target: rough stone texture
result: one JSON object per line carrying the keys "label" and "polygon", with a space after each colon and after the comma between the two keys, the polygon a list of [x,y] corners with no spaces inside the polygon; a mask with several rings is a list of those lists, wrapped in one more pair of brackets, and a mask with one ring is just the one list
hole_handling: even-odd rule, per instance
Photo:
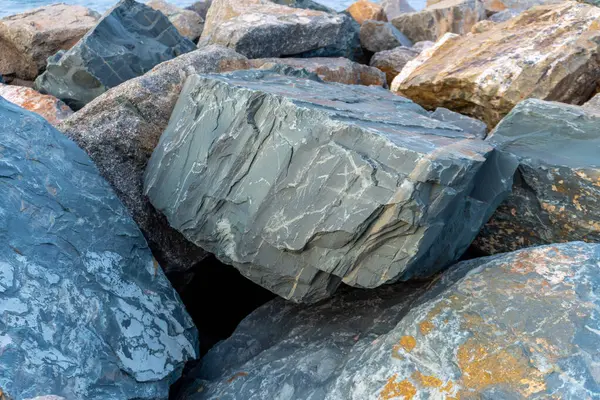
{"label": "rough stone texture", "polygon": [[600,29],[600,8],[575,2],[565,2],[557,5],[535,7],[506,22],[497,24],[492,28],[482,33],[460,37],[447,35],[435,45],[408,64],[392,85],[392,89],[412,99],[426,108],[443,107],[481,119],[491,128],[517,104],[525,98],[536,98],[575,104],[581,104],[591,97],[600,78]]}
{"label": "rough stone texture", "polygon": [[583,105],[584,108],[590,110],[600,111],[600,93],[598,94],[597,94],[585,103]]}
{"label": "rough stone texture", "polygon": [[394,49],[380,52],[374,54],[370,61],[370,66],[377,68],[385,73],[388,85],[391,85],[393,80],[402,70],[407,63],[419,55],[419,52],[415,51],[411,48],[403,47],[401,46]]}
{"label": "rough stone texture", "polygon": [[480,33],[481,33],[493,28],[495,26],[495,22],[488,20],[482,20],[484,21],[480,21],[471,27],[471,33],[475,34]]}
{"label": "rough stone texture", "polygon": [[[486,10],[490,13],[495,13],[509,10],[518,13],[526,10],[532,7],[540,5],[557,4],[562,2],[565,0],[483,0]],[[429,7],[440,2],[442,0],[427,0],[427,7]]]}
{"label": "rough stone texture", "polygon": [[200,0],[187,7],[186,9],[196,12],[202,18],[203,22],[206,18],[207,13],[212,3],[212,0]]}
{"label": "rough stone texture", "polygon": [[232,50],[216,46],[209,46],[161,64],[145,75],[129,81],[109,91],[96,99],[63,123],[59,128],[88,152],[102,174],[111,184],[144,234],[154,254],[167,274],[183,272],[193,269],[206,256],[204,251],[186,240],[176,231],[170,228],[164,217],[155,211],[143,194],[143,174],[148,160],[168,122],[186,77],[195,73],[218,72],[247,67],[245,58]]}
{"label": "rough stone texture", "polygon": [[169,384],[178,378],[185,362],[196,357],[198,344],[196,330],[183,305],[151,254],[142,235],[123,206],[85,153],[39,116],[0,98],[0,309],[0,389],[3,398],[24,399],[52,394],[70,399],[115,400],[138,399],[167,399]]}
{"label": "rough stone texture", "polygon": [[268,68],[277,64],[287,65],[296,68],[301,68],[316,74],[323,80],[329,82],[334,82],[346,84],[352,84],[386,86],[386,77],[384,73],[377,68],[371,67],[351,61],[345,58],[326,58],[317,57],[313,58],[273,58],[248,60],[248,68]]}
{"label": "rough stone texture", "polygon": [[7,85],[0,83],[0,97],[1,97],[30,111],[32,111],[40,115],[53,125],[56,125],[66,118],[74,113],[66,104],[52,96],[47,95],[43,95],[33,89],[26,87]]}
{"label": "rough stone texture", "polygon": [[296,8],[307,9],[326,12],[329,13],[336,13],[336,11],[330,8],[323,5],[318,2],[310,0],[268,0],[273,3],[285,6]]}
{"label": "rough stone texture", "polygon": [[63,4],[55,4],[28,11],[21,14],[9,16],[0,20],[0,72],[9,80],[15,77],[26,80],[34,80],[45,67],[47,58],[60,50],[68,50],[96,24],[101,15],[81,6],[74,6]]}
{"label": "rough stone texture", "polygon": [[176,29],[162,13],[132,0],[121,0],[115,7],[105,14],[98,24],[69,51],[58,53],[49,60],[46,72],[37,79],[35,87],[43,93],[48,93],[64,101],[76,111],[107,90],[128,80],[144,74],[158,64],[193,50],[197,47],[189,40],[181,36]]}
{"label": "rough stone texture", "polygon": [[342,57],[357,59],[361,57],[359,34],[360,27],[352,18],[344,14],[334,14],[307,9],[293,8],[275,4],[267,0],[215,0],[208,12],[201,43],[211,43],[229,47],[250,58],[281,57],[285,56],[308,57]]}
{"label": "rough stone texture", "polygon": [[163,0],[152,0],[146,3],[149,7],[162,12],[177,29],[181,35],[193,41],[197,40],[201,36],[203,28],[204,20],[197,12],[190,10],[182,9],[171,4]]}
{"label": "rough stone texture", "polygon": [[435,43],[431,41],[419,41],[413,45],[411,49],[415,51],[421,52],[434,46]]}
{"label": "rough stone texture", "polygon": [[485,138],[488,132],[486,124],[481,121],[463,115],[441,107],[431,113],[431,117],[438,120],[450,123],[461,128],[467,132],[473,133],[477,137],[483,139]]}
{"label": "rough stone texture", "polygon": [[387,16],[388,21],[390,21],[394,18],[402,14],[407,13],[415,12],[415,9],[405,0],[381,0],[380,4],[384,9]]}
{"label": "rough stone texture", "polygon": [[520,103],[497,127],[491,134],[490,141],[503,150],[515,154],[521,161],[516,175],[512,193],[485,226],[474,244],[475,248],[490,254],[541,244],[581,240],[600,243],[600,138],[597,127],[600,122],[600,111],[559,103],[531,99]]}
{"label": "rough stone texture", "polygon": [[472,26],[478,22],[487,18],[486,10],[483,4],[480,0],[444,0],[419,12],[402,14],[391,20],[392,24],[405,35],[414,42],[423,41],[435,41],[442,37],[445,33],[465,34],[471,31]]}
{"label": "rough stone texture", "polygon": [[508,190],[517,162],[500,156],[491,147],[458,127],[429,118],[429,113],[413,103],[382,88],[334,84],[276,74],[271,71],[250,70],[218,75],[193,76],[188,79],[169,124],[148,164],[144,189],[150,200],[184,236],[240,270],[248,278],[283,297],[297,301],[316,301],[331,294],[342,280],[348,285],[370,288],[400,279],[429,275],[461,256]]}
{"label": "rough stone texture", "polygon": [[360,31],[360,41],[362,47],[374,53],[393,49],[399,46],[410,47],[414,44],[403,34],[390,23],[378,21],[367,21],[362,24]]}
{"label": "rough stone texture", "polygon": [[515,17],[521,13],[523,11],[518,11],[510,9],[507,9],[502,11],[495,13],[488,18],[489,21],[497,23],[504,22]]}
{"label": "rough stone texture", "polygon": [[387,17],[385,11],[381,5],[372,2],[368,0],[359,0],[354,3],[346,10],[352,17],[358,23],[362,25],[365,21],[369,20],[373,20],[387,22]]}
{"label": "rough stone texture", "polygon": [[[334,298],[310,307],[293,305],[277,299],[260,308],[241,323],[234,335],[211,350],[198,368],[191,373],[186,392],[179,396],[178,400],[288,399],[360,400],[443,399],[597,399],[600,395],[597,373],[600,343],[600,300],[598,289],[600,282],[600,245],[574,243],[542,247],[459,263],[427,289],[398,284],[367,291],[345,291]],[[421,298],[413,302],[415,295],[422,294]]]}

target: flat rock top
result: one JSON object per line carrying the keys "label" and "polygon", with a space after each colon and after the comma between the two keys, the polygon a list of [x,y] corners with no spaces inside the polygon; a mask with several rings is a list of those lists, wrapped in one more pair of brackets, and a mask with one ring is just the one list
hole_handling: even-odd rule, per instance
{"label": "flat rock top", "polygon": [[68,29],[88,28],[96,23],[100,17],[100,14],[85,7],[77,5],[69,5],[60,3],[34,9],[20,14],[10,16],[0,19],[0,34],[2,30],[2,25],[5,25],[6,29],[17,29],[27,31],[32,33],[56,30],[60,31]]}

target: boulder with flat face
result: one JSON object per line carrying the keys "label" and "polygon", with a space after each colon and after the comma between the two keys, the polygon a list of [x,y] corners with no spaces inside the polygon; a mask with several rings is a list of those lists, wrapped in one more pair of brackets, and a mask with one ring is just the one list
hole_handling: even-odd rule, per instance
{"label": "boulder with flat face", "polygon": [[36,91],[30,88],[3,84],[0,81],[0,96],[14,104],[16,104],[30,111],[32,111],[40,115],[53,125],[57,125],[63,120],[72,115],[73,111],[62,101],[52,96],[47,95],[43,95]]}
{"label": "boulder with flat face", "polygon": [[362,25],[365,21],[372,20],[387,22],[387,17],[384,9],[380,4],[374,3],[368,0],[359,0],[354,3],[346,10],[352,17],[358,23]]}
{"label": "boulder with flat face", "polygon": [[351,286],[371,288],[399,280],[430,275],[459,258],[509,189],[516,164],[510,157],[503,158],[473,133],[430,117],[428,112],[410,101],[382,88],[328,83],[278,74],[273,71],[250,70],[218,75],[191,76],[186,83],[170,122],[146,169],[145,191],[153,205],[167,216],[169,223],[189,240],[211,252],[255,282],[290,300],[309,302],[329,296],[342,281]]}
{"label": "boulder with flat face", "polygon": [[34,80],[46,67],[47,58],[60,50],[67,50],[80,40],[86,33],[96,25],[100,15],[86,7],[62,4],[55,4],[34,9],[21,14],[13,15],[0,19],[0,74],[4,75],[7,80],[18,78],[25,80]]}
{"label": "boulder with flat face", "polygon": [[407,47],[400,46],[393,49],[379,52],[373,55],[370,61],[370,66],[377,68],[386,74],[386,79],[389,85],[391,85],[394,79],[402,70],[407,63],[419,55],[419,52]]}
{"label": "boulder with flat face", "polygon": [[405,0],[381,0],[380,4],[384,9],[387,16],[387,20],[390,21],[394,18],[402,14],[407,13],[415,12],[416,10]]}
{"label": "boulder with flat face", "polygon": [[577,104],[581,104],[591,97],[600,79],[600,8],[576,2],[568,1],[561,4],[535,7],[506,22],[500,23],[481,33],[462,36],[446,36],[434,46],[409,63],[393,83],[392,89],[427,108],[443,107],[481,119],[492,129],[517,103],[528,97]]}
{"label": "boulder with flat face", "polygon": [[352,18],[344,14],[336,14],[308,9],[293,8],[276,4],[266,0],[215,0],[208,12],[201,42],[226,46],[250,58],[283,57],[344,57],[352,59],[360,58],[362,54],[360,49],[359,32],[360,27]]}
{"label": "boulder with flat face", "polygon": [[360,38],[361,46],[367,50],[374,53],[393,49],[399,46],[410,47],[414,44],[403,34],[390,23],[378,21],[367,21],[362,24],[360,31]]}
{"label": "boulder with flat face", "polygon": [[516,175],[512,193],[485,226],[473,246],[484,253],[492,254],[542,244],[580,240],[600,243],[600,138],[597,127],[600,122],[600,111],[559,103],[531,99],[522,102],[501,122],[491,134],[489,140],[500,149],[515,154],[521,162]]}
{"label": "boulder with flat face", "polygon": [[111,188],[100,176],[92,161],[78,146],[40,117],[0,98],[0,277],[0,396],[4,399],[28,399],[52,394],[66,399],[115,400],[142,399],[167,399],[170,384],[179,377],[186,361],[196,358],[198,346],[196,328],[176,293],[153,258],[141,233]]}
{"label": "boulder with flat face", "polygon": [[410,399],[597,399],[600,395],[597,377],[600,342],[600,294],[600,244],[575,243],[547,246],[463,262],[453,267],[427,288],[398,284],[367,291],[347,290],[331,299],[309,307],[289,304],[278,298],[260,308],[245,319],[231,337],[213,348],[203,359],[202,365],[193,370],[178,400],[259,399],[395,400]]}
{"label": "boulder with flat face", "polygon": [[197,47],[188,39],[184,38],[162,13],[132,0],[122,0],[105,15],[96,26],[68,51],[58,53],[49,60],[46,72],[37,79],[35,86],[37,90],[54,96],[62,100],[76,111],[107,90],[128,80],[144,74],[158,64],[193,50]]}
{"label": "boulder with flat face", "polygon": [[181,35],[193,41],[197,40],[201,36],[203,28],[204,20],[197,12],[180,8],[163,0],[152,0],[146,3],[148,6],[163,13],[177,29]]}
{"label": "boulder with flat face", "polygon": [[195,73],[218,72],[247,67],[245,58],[232,50],[216,46],[209,46],[181,56],[161,64],[143,76],[131,80],[110,90],[93,101],[59,126],[60,130],[77,142],[87,152],[98,167],[101,173],[110,183],[144,234],[154,254],[167,274],[182,273],[193,270],[206,255],[204,251],[186,240],[176,231],[170,228],[164,217],[155,211],[143,194],[143,174],[148,160],[168,122],[186,77]]}

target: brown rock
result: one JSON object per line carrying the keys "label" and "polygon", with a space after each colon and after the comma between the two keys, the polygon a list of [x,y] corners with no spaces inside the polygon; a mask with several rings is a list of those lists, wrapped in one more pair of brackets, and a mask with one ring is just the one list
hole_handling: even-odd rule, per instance
{"label": "brown rock", "polygon": [[370,20],[362,24],[360,31],[360,41],[362,47],[371,52],[380,52],[386,50],[390,50],[399,46],[412,47],[412,42],[403,34],[390,23]]}
{"label": "brown rock", "polygon": [[407,65],[400,75],[396,77],[392,85],[393,90],[430,109],[442,107],[481,119],[491,128],[518,103],[527,97],[576,104],[581,104],[591,97],[600,79],[600,8],[571,1],[555,5],[535,7],[508,21],[498,24],[484,32],[461,37],[448,35]]}
{"label": "brown rock", "polygon": [[73,46],[81,37],[97,23],[100,15],[82,6],[74,6],[63,4],[56,4],[39,8],[20,14],[0,19],[0,74],[8,81],[15,77],[27,80],[34,80],[45,67],[47,58],[60,50],[66,50]]}
{"label": "brown rock", "polygon": [[360,64],[344,58],[326,58],[316,57],[314,58],[273,58],[249,60],[249,68],[267,68],[276,64],[282,64],[297,68],[302,68],[310,72],[316,73],[324,81],[350,84],[386,86],[386,76],[379,69]]}
{"label": "brown rock", "polygon": [[367,0],[359,0],[353,4],[346,10],[358,23],[362,25],[366,20],[373,20],[387,22],[387,17],[385,12],[382,6],[374,3]]}
{"label": "brown rock", "polygon": [[402,70],[409,61],[417,57],[420,53],[410,48],[400,46],[394,49],[376,53],[371,59],[370,66],[377,68],[385,73],[388,85],[391,85],[393,80]]}
{"label": "brown rock", "polygon": [[60,100],[50,95],[44,95],[28,87],[15,86],[11,85],[0,84],[0,96],[13,103],[21,107],[40,115],[53,125],[57,125],[63,120],[69,117],[73,112],[67,105]]}
{"label": "brown rock", "polygon": [[181,35],[186,37],[194,41],[198,39],[201,36],[203,28],[204,20],[199,14],[191,10],[182,9],[171,4],[163,0],[151,0],[146,3],[149,7],[162,12],[177,29]]}
{"label": "brown rock", "polygon": [[414,42],[429,40],[430,41],[435,41],[442,37],[445,33],[451,33],[464,34],[470,32],[472,26],[478,22],[487,18],[486,10],[483,4],[480,0],[444,0],[419,12],[403,14],[399,15],[391,21],[394,26]]}

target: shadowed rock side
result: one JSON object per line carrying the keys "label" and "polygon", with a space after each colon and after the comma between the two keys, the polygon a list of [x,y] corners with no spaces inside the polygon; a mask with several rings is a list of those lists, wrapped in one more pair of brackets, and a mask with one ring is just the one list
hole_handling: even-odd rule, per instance
{"label": "shadowed rock side", "polygon": [[145,4],[150,7],[163,13],[175,27],[181,35],[193,41],[197,41],[202,34],[204,19],[196,12],[192,10],[182,9],[164,0],[150,0]]}
{"label": "shadowed rock side", "polygon": [[196,49],[193,43],[179,34],[177,30],[162,13],[132,0],[122,0],[101,19],[94,29],[89,32],[69,51],[58,53],[49,59],[46,72],[37,79],[35,85],[36,89],[54,96],[62,100],[76,111],[107,90],[135,77],[142,75],[160,63]]}
{"label": "shadowed rock side", "polygon": [[434,46],[409,63],[393,82],[392,90],[405,95],[426,108],[443,107],[481,119],[492,129],[516,104],[526,98],[536,98],[580,105],[592,96],[600,79],[600,8],[570,1],[559,4],[535,7],[506,22],[497,24],[482,33],[460,36],[445,36]]}
{"label": "shadowed rock side", "polygon": [[40,117],[0,98],[0,258],[0,392],[3,398],[24,399],[53,394],[68,399],[165,399],[171,383],[178,378],[186,361],[195,358],[198,344],[196,330],[175,292],[153,258],[142,235],[122,205],[84,152]]}
{"label": "shadowed rock side", "polygon": [[490,142],[520,158],[520,163],[513,188],[513,192],[499,208],[483,229],[475,242],[474,247],[488,254],[498,253],[541,244],[581,240],[600,243],[600,136],[597,131],[600,124],[600,112],[576,106],[531,99],[520,103],[497,127],[491,135]]}
{"label": "shadowed rock side", "polygon": [[249,279],[290,300],[310,302],[329,296],[342,281],[353,286],[371,288],[400,279],[430,275],[459,257],[506,194],[517,163],[509,157],[500,157],[492,148],[461,128],[430,118],[427,110],[382,88],[331,84],[256,70],[217,75],[192,76],[187,80],[168,127],[146,169],[145,190],[154,206],[166,215],[171,225],[192,241],[238,269]]}
{"label": "shadowed rock side", "polygon": [[131,80],[103,94],[60,125],[59,129],[73,139],[87,152],[98,167],[103,177],[109,181],[146,237],[154,254],[167,274],[192,271],[206,255],[203,250],[183,238],[180,233],[171,228],[163,216],[155,211],[143,194],[143,174],[148,160],[168,122],[186,77],[195,73],[218,72],[247,67],[247,59],[230,49],[217,46],[208,46],[161,64],[145,75]]}
{"label": "shadowed rock side", "polygon": [[[600,344],[600,299],[597,288],[600,283],[600,246],[576,242],[527,250],[463,262],[442,275],[433,286],[426,289],[399,284],[366,291],[355,290],[345,291],[326,301],[310,307],[295,306],[278,299],[263,306],[244,320],[232,337],[213,348],[203,360],[202,365],[189,374],[187,388],[177,400],[290,399],[332,400],[455,399],[596,399],[600,397],[600,386],[596,378]],[[416,294],[424,294],[413,303]]]}

